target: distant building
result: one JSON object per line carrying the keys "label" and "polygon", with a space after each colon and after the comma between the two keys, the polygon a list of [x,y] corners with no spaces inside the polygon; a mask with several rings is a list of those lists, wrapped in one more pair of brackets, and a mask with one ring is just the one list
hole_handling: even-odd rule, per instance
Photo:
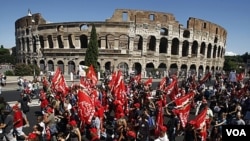
{"label": "distant building", "polygon": [[84,60],[86,51],[90,36],[91,29],[91,25],[95,24],[98,36],[99,48],[99,56],[98,63],[101,71],[111,71],[120,69],[127,73],[131,72],[140,73],[146,77],[150,74],[154,75],[157,70],[161,75],[165,74],[164,72],[183,74],[192,73],[203,74],[209,71],[221,70],[223,66],[226,46],[227,32],[224,28],[214,23],[204,20],[191,17],[187,20],[187,27],[185,27],[176,20],[173,14],[160,12],[125,9],[116,9],[111,18],[104,21],[83,21],[71,22],[49,23],[44,19],[40,13],[32,14],[31,13],[15,21],[17,61],[24,63],[34,63],[38,65],[42,71],[54,71],[58,65],[62,70],[64,74],[69,74],[73,71],[78,71],[78,65],[85,65]]}

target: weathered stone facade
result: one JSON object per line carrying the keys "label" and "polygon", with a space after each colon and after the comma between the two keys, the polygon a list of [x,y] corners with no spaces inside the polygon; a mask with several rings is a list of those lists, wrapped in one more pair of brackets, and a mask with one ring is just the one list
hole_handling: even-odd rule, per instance
{"label": "weathered stone facade", "polygon": [[18,62],[29,63],[35,63],[43,70],[54,71],[57,66],[61,67],[64,74],[68,74],[72,71],[78,71],[78,65],[84,65],[84,60],[88,42],[90,37],[91,25],[95,24],[98,36],[99,50],[99,57],[98,61],[101,71],[110,70],[121,69],[127,72],[133,71],[142,73],[146,78],[149,74],[153,74],[157,71],[164,75],[168,72],[173,73],[186,74],[185,72],[205,73],[209,71],[221,70],[223,66],[227,35],[226,29],[216,24],[200,19],[189,17],[186,28],[176,20],[173,14],[167,13],[126,9],[116,9],[112,17],[102,22],[85,21],[71,22],[49,23],[38,13],[18,19],[15,24],[16,32],[16,43],[18,58]]}

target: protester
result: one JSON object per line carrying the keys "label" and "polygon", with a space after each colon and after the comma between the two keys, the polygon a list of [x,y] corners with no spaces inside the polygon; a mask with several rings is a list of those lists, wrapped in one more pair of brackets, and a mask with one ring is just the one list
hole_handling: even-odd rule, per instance
{"label": "protester", "polygon": [[[152,79],[145,80],[141,80],[140,74],[132,76],[130,81],[124,81],[122,72],[118,71],[105,78],[101,87],[97,88],[97,82],[94,74],[87,74],[86,78],[81,78],[79,84],[72,84],[70,88],[64,80],[63,74],[58,71],[51,79],[51,84],[43,77],[43,91],[39,91],[41,111],[43,114],[43,118],[39,120],[41,124],[45,122],[46,133],[43,131],[44,136],[49,137],[51,132],[52,140],[64,140],[67,136],[68,139],[77,140],[83,139],[95,141],[103,140],[132,141],[136,140],[151,141],[160,141],[164,140],[175,141],[176,137],[183,136],[185,141],[191,141],[206,138],[216,138],[220,139],[222,125],[239,124],[246,123],[244,118],[246,113],[250,111],[249,88],[249,84],[240,85],[243,81],[238,82],[237,79],[233,82],[226,78],[223,84],[219,81],[213,83],[207,82],[211,76],[210,72],[206,74],[198,82],[193,74],[187,78],[183,78],[183,86],[179,85],[177,76],[169,74],[168,76],[164,77],[156,89],[152,85]],[[195,119],[200,119],[192,122],[188,117],[190,111],[196,109]],[[200,123],[207,122],[206,126],[199,128]],[[205,112],[204,120],[200,115]],[[77,135],[72,133],[76,130]]]}

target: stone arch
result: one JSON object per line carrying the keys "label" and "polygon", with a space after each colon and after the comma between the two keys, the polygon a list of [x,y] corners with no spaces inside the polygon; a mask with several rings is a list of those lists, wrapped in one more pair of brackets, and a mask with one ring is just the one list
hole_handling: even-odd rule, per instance
{"label": "stone arch", "polygon": [[89,28],[87,24],[84,24],[80,26],[80,30],[83,31],[87,31],[88,29]]}
{"label": "stone arch", "polygon": [[63,37],[62,35],[58,35],[57,37],[58,47],[60,48],[64,48]]}
{"label": "stone arch", "polygon": [[105,71],[110,71],[111,73],[111,62],[109,61],[107,62],[106,62],[104,67],[105,69]]}
{"label": "stone arch", "polygon": [[81,61],[80,60],[79,65],[85,65],[85,61]]}
{"label": "stone arch", "polygon": [[188,30],[184,30],[183,35],[184,38],[190,38],[190,31]]}
{"label": "stone arch", "polygon": [[220,56],[221,52],[220,54],[221,50],[221,46],[220,47],[219,45],[218,50],[217,56],[218,58],[222,56]]}
{"label": "stone arch", "polygon": [[87,35],[82,34],[81,36],[80,34],[80,48],[87,48],[88,46],[88,39]]}
{"label": "stone arch", "polygon": [[167,36],[168,36],[168,29],[166,28],[161,28],[160,31],[160,35]]}
{"label": "stone arch", "polygon": [[128,72],[129,68],[127,63],[125,62],[120,62],[117,67],[117,68],[123,72],[123,74],[128,74]]}
{"label": "stone arch", "polygon": [[22,39],[22,49],[21,50],[25,51],[26,50],[25,47],[25,39],[22,37],[21,41]]}
{"label": "stone arch", "polygon": [[174,74],[177,74],[178,70],[178,65],[175,63],[174,63],[170,65],[169,74],[170,76]]}
{"label": "stone arch", "polygon": [[48,67],[48,71],[54,71],[55,70],[54,67],[54,62],[51,60],[50,59],[47,63],[48,66],[46,67]]}
{"label": "stone arch", "polygon": [[136,35],[134,38],[134,50],[142,50],[143,46],[143,37],[140,35]]}
{"label": "stone arch", "polygon": [[207,58],[211,58],[212,46],[210,43],[208,46],[207,54]]}
{"label": "stone arch", "polygon": [[218,38],[217,35],[214,39],[214,43],[218,43]]}
{"label": "stone arch", "polygon": [[40,48],[44,48],[44,37],[40,35],[39,38],[40,44]]}
{"label": "stone arch", "polygon": [[30,40],[27,36],[26,40],[26,44],[27,52],[30,52],[30,45],[29,47],[30,43]]}
{"label": "stone arch", "polygon": [[119,41],[119,48],[124,49],[129,49],[129,36],[124,34],[122,34],[121,36],[120,34]]}
{"label": "stone arch", "polygon": [[160,40],[159,51],[159,53],[167,53],[168,45],[168,39],[164,37],[163,36]]}
{"label": "stone arch", "polygon": [[216,58],[217,46],[215,45],[213,49],[213,58]]}
{"label": "stone arch", "polygon": [[167,69],[167,65],[164,63],[160,63],[160,65],[158,67],[159,74],[159,78],[163,77],[164,76],[165,76]]}
{"label": "stone arch", "polygon": [[198,42],[196,41],[194,41],[192,45],[191,52],[191,53],[193,57],[197,57],[198,53],[197,55],[198,51]]}
{"label": "stone arch", "polygon": [[202,65],[200,65],[198,69],[198,79],[200,79],[204,74],[203,75],[204,69]]}
{"label": "stone arch", "polygon": [[57,31],[60,32],[64,31],[64,29],[63,25],[58,25],[57,27]]}
{"label": "stone arch", "polygon": [[114,49],[115,41],[115,36],[111,34],[107,34],[109,35],[106,35],[106,49]]}
{"label": "stone arch", "polygon": [[200,54],[205,55],[205,51],[206,45],[204,42],[201,43]]}
{"label": "stone arch", "polygon": [[139,74],[141,74],[142,70],[142,66],[139,62],[135,62],[132,67],[132,71],[134,71],[136,75]]}
{"label": "stone arch", "polygon": [[147,42],[148,46],[148,50],[151,51],[156,51],[156,37],[154,36],[149,36],[148,39],[148,44]]}
{"label": "stone arch", "polygon": [[71,61],[68,61],[68,73],[69,75],[72,71],[73,73],[73,75],[76,71],[76,66],[74,61],[73,60],[69,60]]}
{"label": "stone arch", "polygon": [[32,61],[33,65],[36,65],[37,67],[37,61],[35,59]]}
{"label": "stone arch", "polygon": [[189,72],[190,70],[191,75],[194,74],[196,75],[197,73],[196,69],[196,65],[194,64],[193,63],[190,67]]}
{"label": "stone arch", "polygon": [[49,35],[47,36],[48,40],[49,48],[54,48],[53,39],[52,35]]}
{"label": "stone arch", "polygon": [[74,43],[75,39],[74,35],[70,34],[68,36],[69,48],[75,48],[75,47]]}
{"label": "stone arch", "polygon": [[60,69],[62,73],[63,75],[65,71],[64,65],[64,62],[60,60],[57,62],[57,65]]}
{"label": "stone arch", "polygon": [[45,62],[43,59],[39,61],[40,66],[40,70],[44,72],[45,72],[46,69]]}
{"label": "stone arch", "polygon": [[182,64],[180,69],[181,69],[179,73],[179,76],[183,78],[185,78],[187,73],[188,68],[186,64]]}
{"label": "stone arch", "polygon": [[184,42],[183,40],[182,47],[182,57],[187,57],[188,56],[189,48],[189,43],[186,39]]}
{"label": "stone arch", "polygon": [[145,71],[146,69],[146,76],[149,77],[153,76],[155,73],[155,67],[153,63],[151,62],[149,63],[147,63],[146,66]]}
{"label": "stone arch", "polygon": [[179,40],[176,38],[175,37],[172,41],[171,51],[171,55],[179,55]]}
{"label": "stone arch", "polygon": [[210,66],[206,66],[205,71],[205,73],[208,73],[210,70]]}

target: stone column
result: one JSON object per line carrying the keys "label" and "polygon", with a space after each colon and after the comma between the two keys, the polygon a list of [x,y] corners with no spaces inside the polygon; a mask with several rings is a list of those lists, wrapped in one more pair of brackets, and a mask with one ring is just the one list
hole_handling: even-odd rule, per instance
{"label": "stone column", "polygon": [[115,38],[114,41],[114,49],[117,50],[118,50],[119,46],[119,38]]}
{"label": "stone column", "polygon": [[133,51],[134,49],[134,37],[130,37],[129,47],[129,51]]}
{"label": "stone column", "polygon": [[156,39],[156,43],[155,52],[155,56],[159,56],[159,51],[160,39]]}
{"label": "stone column", "polygon": [[65,49],[69,49],[69,41],[67,36],[65,37],[66,36],[62,36],[63,40],[64,47]]}
{"label": "stone column", "polygon": [[80,37],[79,36],[75,36],[75,40],[74,41],[75,47],[76,49],[80,49]]}
{"label": "stone column", "polygon": [[106,40],[105,36],[102,36],[101,39],[101,46],[100,44],[101,49],[106,49]]}
{"label": "stone column", "polygon": [[190,43],[188,47],[188,57],[191,57],[192,55],[192,44],[194,43]]}
{"label": "stone column", "polygon": [[58,43],[57,37],[52,36],[54,37],[52,37],[53,41],[53,48],[58,49],[59,48]]}
{"label": "stone column", "polygon": [[167,52],[167,56],[171,56],[171,51],[172,41],[168,40],[168,45]]}
{"label": "stone column", "polygon": [[179,42],[179,44],[178,49],[179,47],[178,54],[180,56],[182,56],[182,45],[183,47],[182,42]]}

